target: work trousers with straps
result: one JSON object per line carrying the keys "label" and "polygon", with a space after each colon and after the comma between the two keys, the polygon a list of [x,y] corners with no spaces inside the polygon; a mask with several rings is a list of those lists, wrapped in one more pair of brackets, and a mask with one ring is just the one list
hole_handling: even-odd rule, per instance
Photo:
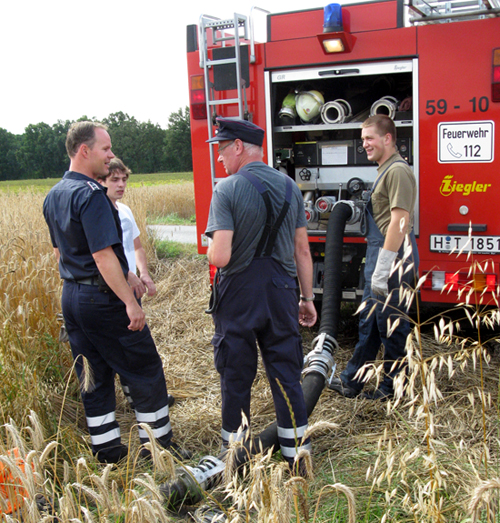
{"label": "work trousers with straps", "polygon": [[[220,279],[218,286],[218,302],[213,316],[215,327],[213,341],[215,366],[220,375],[222,402],[222,428],[223,448],[227,446],[230,440],[238,438],[238,430],[242,422],[242,411],[250,422],[250,409],[251,387],[256,375],[258,355],[257,348],[258,344],[271,389],[277,418],[279,440],[283,456],[291,462],[300,448],[310,449],[310,439],[302,440],[307,426],[307,413],[300,381],[303,364],[302,342],[298,328],[298,300],[296,279],[288,275],[281,265],[270,257],[258,257],[243,271]],[[292,421],[291,408],[295,421]]]}

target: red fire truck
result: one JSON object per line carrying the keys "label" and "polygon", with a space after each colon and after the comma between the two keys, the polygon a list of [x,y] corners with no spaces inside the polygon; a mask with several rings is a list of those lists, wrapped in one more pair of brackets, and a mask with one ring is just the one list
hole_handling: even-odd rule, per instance
{"label": "red fire truck", "polygon": [[[205,141],[215,134],[215,116],[247,118],[266,130],[264,149],[266,163],[289,174],[303,191],[311,250],[314,262],[314,293],[321,296],[328,217],[336,201],[350,201],[354,209],[362,209],[363,194],[375,180],[376,165],[368,161],[362,146],[360,124],[371,114],[388,114],[396,121],[399,151],[413,169],[419,186],[414,225],[420,256],[420,275],[429,274],[421,289],[422,302],[457,302],[457,290],[474,288],[488,302],[498,293],[500,253],[500,219],[495,209],[500,199],[500,146],[495,127],[500,120],[500,0],[410,0],[407,6],[400,0],[385,0],[267,15],[267,40],[263,43],[254,42],[254,17],[260,10],[254,8],[249,18],[235,13],[234,19],[222,20],[202,15],[198,26],[187,26],[187,42],[194,180],[199,253],[206,251],[205,229],[213,187],[226,174],[217,160],[216,148]],[[359,300],[362,293],[361,279],[365,245],[360,221],[345,226],[342,262],[343,300]],[[482,270],[470,274],[471,256],[482,264]]]}

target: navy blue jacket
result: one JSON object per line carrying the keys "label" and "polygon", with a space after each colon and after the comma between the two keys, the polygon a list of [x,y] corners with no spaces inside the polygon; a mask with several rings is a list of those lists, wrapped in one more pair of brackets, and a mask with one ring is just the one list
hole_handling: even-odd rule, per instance
{"label": "navy blue jacket", "polygon": [[92,254],[110,246],[112,247],[120,262],[124,275],[128,275],[128,266],[122,244],[122,232],[118,212],[114,207],[106,194],[106,188],[94,180],[78,172],[68,171],[61,180],[49,192],[44,202],[43,209],[44,216],[49,228],[52,245],[60,251],[59,267],[61,278],[68,280],[78,280],[99,275],[99,271],[93,258]]}

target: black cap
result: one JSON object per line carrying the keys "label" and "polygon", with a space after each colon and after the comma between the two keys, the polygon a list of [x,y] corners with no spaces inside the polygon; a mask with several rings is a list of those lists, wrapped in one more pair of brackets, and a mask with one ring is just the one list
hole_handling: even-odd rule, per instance
{"label": "black cap", "polygon": [[237,119],[230,119],[221,117],[217,117],[216,122],[217,120],[218,127],[216,136],[206,141],[209,143],[239,139],[244,142],[262,146],[264,135],[264,130],[256,125],[245,120]]}

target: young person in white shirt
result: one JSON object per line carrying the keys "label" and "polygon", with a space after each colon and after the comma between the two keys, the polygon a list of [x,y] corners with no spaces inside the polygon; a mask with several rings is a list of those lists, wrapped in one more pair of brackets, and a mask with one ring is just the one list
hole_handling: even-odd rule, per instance
{"label": "young person in white shirt", "polygon": [[131,210],[128,206],[119,201],[124,196],[129,176],[131,172],[119,158],[115,157],[109,164],[109,174],[105,177],[98,178],[98,181],[107,188],[107,195],[117,210],[118,210],[123,233],[123,245],[129,266],[128,283],[133,290],[138,300],[147,292],[148,296],[153,296],[156,292],[156,287],[148,272],[146,254],[139,237],[140,233]]}

